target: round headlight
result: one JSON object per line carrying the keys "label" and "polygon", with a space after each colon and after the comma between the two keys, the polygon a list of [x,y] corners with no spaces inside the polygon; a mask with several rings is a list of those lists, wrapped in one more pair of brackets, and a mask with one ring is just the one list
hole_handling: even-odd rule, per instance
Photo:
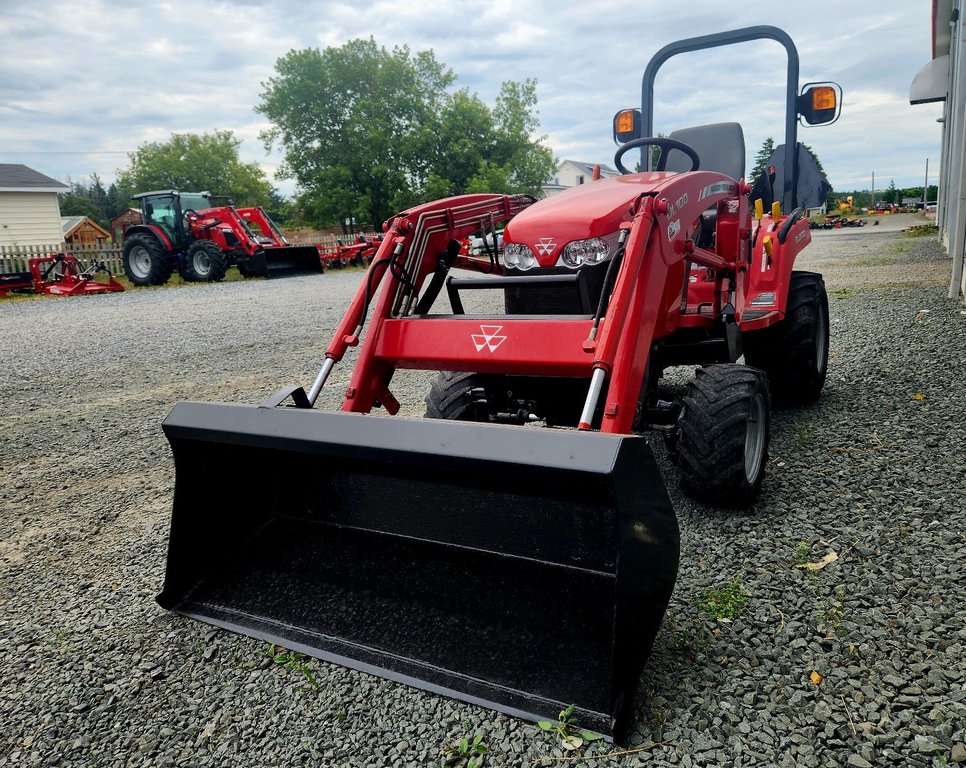
{"label": "round headlight", "polygon": [[561,256],[562,262],[567,266],[574,268],[587,264],[596,264],[605,260],[608,256],[609,250],[605,240],[597,237],[584,240],[574,241],[566,245]]}
{"label": "round headlight", "polygon": [[522,270],[527,270],[537,265],[537,261],[531,249],[526,245],[514,243],[507,243],[504,247],[503,257],[505,266],[509,268],[514,268]]}

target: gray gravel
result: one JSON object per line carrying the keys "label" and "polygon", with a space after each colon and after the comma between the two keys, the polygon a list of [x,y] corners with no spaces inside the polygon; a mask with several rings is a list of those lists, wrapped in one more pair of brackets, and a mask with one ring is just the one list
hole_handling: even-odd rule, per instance
{"label": "gray gravel", "polygon": [[[306,666],[319,688],[298,671],[270,663],[263,644],[163,612],[153,601],[162,581],[174,466],[158,423],[179,398],[255,402],[285,383],[307,383],[361,273],[331,273],[322,277],[147,290],[98,297],[0,302],[0,389],[5,400],[0,422],[0,766],[411,765],[438,764],[443,745],[482,732],[490,749],[484,765],[525,765],[563,753],[552,738],[528,723],[313,660]],[[631,747],[655,746],[589,765],[772,766],[928,766],[966,759],[966,576],[963,557],[966,510],[966,320],[963,306],[944,298],[950,264],[932,238],[907,238],[898,229],[913,220],[890,217],[878,227],[817,233],[800,266],[825,272],[831,297],[832,355],[826,394],[815,406],[775,413],[769,472],[758,509],[739,515],[696,505],[676,493],[673,472],[657,447],[682,527],[682,566],[669,614],[640,685]],[[748,602],[733,622],[710,621],[698,608],[707,592],[737,578]],[[427,376],[414,375],[393,385],[406,414],[420,414]],[[343,365],[322,398],[324,407],[335,408],[349,372]],[[799,568],[832,552],[838,557],[819,571]]]}

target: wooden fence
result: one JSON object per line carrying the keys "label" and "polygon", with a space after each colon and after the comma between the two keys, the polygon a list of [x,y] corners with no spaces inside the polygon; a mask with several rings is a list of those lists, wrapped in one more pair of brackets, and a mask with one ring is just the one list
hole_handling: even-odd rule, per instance
{"label": "wooden fence", "polygon": [[[49,255],[53,253],[63,253],[72,254],[85,265],[93,261],[103,262],[113,274],[123,274],[122,247],[120,243],[103,243],[83,245],[61,244],[38,246],[0,246],[0,273],[24,272],[28,270],[27,262],[29,258]],[[339,238],[334,235],[323,235],[317,239],[287,238],[291,245],[318,245],[325,251],[336,250]],[[365,234],[371,241],[375,236],[374,232]],[[354,241],[354,237],[344,238],[346,243]]]}

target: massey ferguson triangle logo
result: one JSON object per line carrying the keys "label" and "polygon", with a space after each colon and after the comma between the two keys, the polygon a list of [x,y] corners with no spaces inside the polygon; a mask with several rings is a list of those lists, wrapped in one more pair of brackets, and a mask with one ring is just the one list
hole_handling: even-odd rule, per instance
{"label": "massey ferguson triangle logo", "polygon": [[491,353],[495,351],[505,340],[507,336],[497,335],[502,330],[502,326],[480,325],[481,334],[472,334],[471,337],[477,352],[481,352],[484,347],[488,348]]}
{"label": "massey ferguson triangle logo", "polygon": [[546,256],[552,253],[555,249],[557,245],[552,238],[540,238],[537,242],[535,247],[542,256]]}

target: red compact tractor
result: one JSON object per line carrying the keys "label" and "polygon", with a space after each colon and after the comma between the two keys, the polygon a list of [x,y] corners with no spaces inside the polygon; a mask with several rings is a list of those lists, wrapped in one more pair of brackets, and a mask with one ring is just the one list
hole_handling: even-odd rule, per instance
{"label": "red compact tractor", "polygon": [[123,260],[126,276],[136,285],[162,285],[176,269],[186,280],[204,282],[221,281],[230,266],[236,265],[243,276],[273,277],[323,272],[318,250],[313,246],[290,246],[262,207],[236,208],[230,205],[216,207],[209,192],[190,193],[173,190],[161,190],[134,195],[140,204],[142,224],[130,227],[125,233]]}
{"label": "red compact tractor", "polygon": [[[642,108],[617,115],[619,177],[595,181],[538,202],[524,196],[468,195],[420,205],[386,221],[383,240],[325,354],[325,361],[310,389],[283,388],[258,406],[181,402],[163,422],[176,462],[177,481],[162,605],[196,618],[334,661],[523,717],[551,719],[571,703],[581,725],[619,740],[631,721],[637,683],[671,595],[680,552],[677,522],[645,433],[661,433],[674,450],[687,492],[714,505],[745,505],[755,500],[765,471],[771,398],[802,402],[819,397],[827,371],[828,307],[821,276],[792,269],[810,236],[797,193],[796,122],[828,123],[838,115],[838,86],[810,85],[798,94],[798,56],[790,37],[774,27],[756,27],[673,43],[660,51],[645,71]],[[769,180],[776,200],[756,203],[744,178],[745,145],[738,123],[696,126],[651,139],[652,89],[657,68],[672,54],[759,39],[777,40],[788,52],[785,166]],[[401,369],[440,371],[427,397],[426,419],[381,418],[370,411],[398,412],[392,377]],[[357,356],[337,414],[312,409],[333,367],[355,346]],[[663,395],[657,384],[666,368],[683,364],[700,366],[683,396]],[[462,240],[477,232],[493,236],[504,223],[504,250],[479,257],[461,254]],[[621,160],[638,148],[645,168],[654,148],[661,151],[655,169],[631,173]],[[257,467],[262,483],[212,483],[243,466]]]}

